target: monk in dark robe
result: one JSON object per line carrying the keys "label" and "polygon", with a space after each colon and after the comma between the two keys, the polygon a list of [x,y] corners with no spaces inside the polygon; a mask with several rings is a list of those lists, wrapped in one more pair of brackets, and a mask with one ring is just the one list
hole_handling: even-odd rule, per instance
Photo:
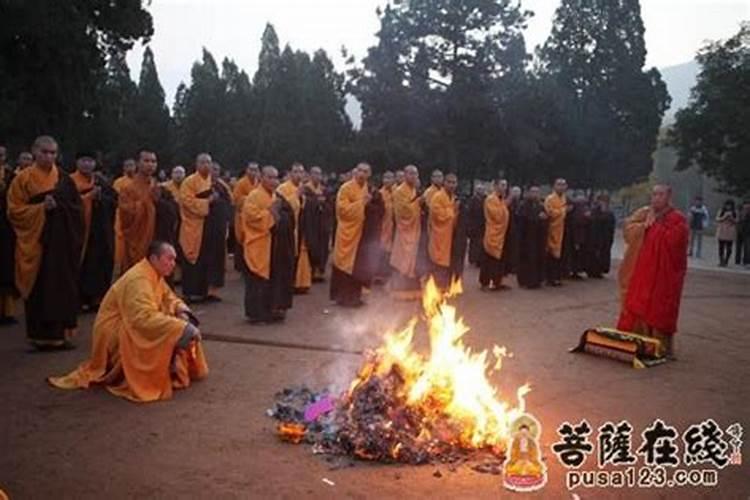
{"label": "monk in dark robe", "polygon": [[71,340],[76,331],[79,306],[79,294],[78,285],[84,234],[83,214],[80,196],[73,181],[55,164],[58,148],[56,141],[47,135],[36,138],[32,149],[35,163],[18,174],[13,180],[8,191],[8,217],[16,232],[15,269],[16,287],[25,301],[27,339],[38,349],[56,349],[73,347]]}
{"label": "monk in dark robe", "polygon": [[330,299],[345,307],[357,307],[363,305],[361,297],[363,287],[368,285],[369,267],[364,262],[360,263],[359,279],[355,272],[355,268],[358,258],[361,262],[368,255],[377,254],[377,247],[373,248],[368,247],[369,252],[365,254],[359,254],[360,247],[366,243],[364,236],[367,214],[367,206],[372,199],[372,195],[369,191],[367,183],[371,172],[369,164],[361,163],[355,169],[354,177],[342,185],[337,195],[336,205],[337,231],[334,246],[333,263],[330,287]]}
{"label": "monk in dark robe", "polygon": [[457,202],[458,217],[454,227],[453,239],[451,247],[451,258],[450,265],[451,281],[462,280],[466,260],[468,245],[468,200],[466,199]]}
{"label": "monk in dark robe", "polygon": [[583,193],[579,192],[568,205],[569,209],[565,221],[565,230],[563,239],[562,262],[563,276],[575,280],[583,279],[582,273],[586,270],[588,257],[590,253],[588,237],[590,232],[591,214],[587,199]]}
{"label": "monk in dark robe", "polygon": [[486,194],[484,186],[480,184],[475,187],[474,193],[468,202],[467,213],[467,231],[469,239],[469,263],[479,267],[481,259],[483,251],[484,223],[484,202]]}
{"label": "monk in dark robe", "polygon": [[624,235],[627,246],[619,272],[622,306],[617,329],[651,336],[661,341],[668,357],[674,358],[674,337],[676,333],[682,291],[687,268],[687,255],[689,232],[686,217],[672,206],[672,190],[668,185],[659,184],[653,187],[650,206],[637,210],[624,224]]}
{"label": "monk in dark robe", "polygon": [[611,264],[611,250],[614,240],[616,225],[616,219],[614,214],[609,207],[610,197],[606,194],[600,194],[591,213],[591,220],[590,231],[588,240],[589,244],[589,253],[587,261],[586,272],[589,277],[599,279],[604,275],[610,272]]}
{"label": "monk in dark robe", "polygon": [[[230,232],[230,224],[232,220],[232,206],[231,187],[221,178],[221,165],[217,162],[212,163],[212,191],[218,195],[216,202],[211,204],[204,228],[204,236],[207,240],[208,246],[205,251],[210,257],[207,264],[208,283],[211,290],[217,290],[225,286],[226,264],[228,249],[228,241],[227,236]],[[214,300],[215,295],[209,293],[209,299]]]}
{"label": "monk in dark robe", "polygon": [[322,171],[320,167],[314,165],[310,170],[310,178],[304,185],[303,195],[304,199],[300,223],[301,234],[308,252],[309,261],[312,268],[312,283],[318,283],[323,281],[329,256],[329,249],[330,235],[328,231],[329,222],[325,220],[327,216],[326,198],[325,187],[322,182]]}
{"label": "monk in dark robe", "polygon": [[295,162],[290,169],[288,179],[277,188],[277,193],[284,197],[289,204],[293,209],[295,216],[295,250],[297,257],[295,263],[295,293],[302,294],[307,293],[312,284],[312,270],[307,246],[302,229],[300,225],[300,220],[305,201],[304,195],[303,178],[305,175],[305,169],[303,165]]}
{"label": "monk in dark robe", "polygon": [[80,279],[80,292],[82,311],[95,311],[111,283],[114,253],[114,221],[117,199],[117,194],[105,181],[102,177],[94,172],[96,164],[92,154],[79,153],[76,163],[76,170],[71,176],[81,197],[84,219],[84,240]]}
{"label": "monk in dark robe", "polygon": [[422,226],[421,198],[417,192],[419,181],[419,173],[417,167],[412,164],[404,168],[404,182],[394,190],[393,201],[395,232],[390,262],[393,272],[389,285],[392,296],[398,300],[418,300],[421,296],[421,284],[417,271],[417,264]]}
{"label": "monk in dark robe", "polygon": [[234,208],[234,213],[233,230],[237,244],[234,250],[234,266],[236,271],[245,273],[246,269],[243,254],[243,236],[242,232],[243,228],[241,217],[245,198],[259,185],[260,179],[260,166],[255,162],[250,162],[247,166],[244,174],[236,183],[232,192],[232,200]]}
{"label": "monk in dark robe", "polygon": [[278,170],[271,166],[264,166],[261,173],[260,186],[249,193],[244,202],[242,215],[244,246],[243,254],[247,268],[245,275],[245,314],[250,323],[257,324],[283,321],[287,309],[291,308],[294,282],[294,263],[296,256],[294,245],[294,216],[293,209],[284,198],[276,193],[278,185]]}
{"label": "monk in dark robe", "polygon": [[383,219],[385,215],[385,206],[380,191],[369,185],[368,189],[372,199],[365,205],[365,220],[361,238],[357,250],[352,277],[360,283],[365,288],[371,288],[375,278],[382,265],[380,249],[380,241]]}
{"label": "monk in dark robe", "polygon": [[509,194],[506,201],[509,211],[509,224],[503,258],[505,265],[506,274],[516,274],[519,251],[518,220],[517,215],[520,208],[522,191],[519,186],[514,186],[508,190]]}
{"label": "monk in dark robe", "polygon": [[500,181],[495,183],[494,192],[487,196],[484,203],[485,232],[483,243],[484,254],[481,261],[479,278],[482,291],[496,291],[508,289],[508,286],[502,283],[505,273],[503,258],[509,220],[509,213],[507,204],[504,199],[507,184]]}
{"label": "monk in dark robe", "polygon": [[528,191],[516,214],[518,243],[519,247],[517,266],[517,279],[519,286],[524,288],[535,289],[540,287],[544,279],[547,237],[547,215],[540,197],[540,188],[536,186],[531,186]]}
{"label": "monk in dark robe", "polygon": [[16,237],[7,215],[7,191],[14,176],[14,171],[6,162],[7,153],[5,146],[0,146],[0,326],[14,324],[18,322],[15,317],[15,307],[18,295],[15,285],[15,243]]}

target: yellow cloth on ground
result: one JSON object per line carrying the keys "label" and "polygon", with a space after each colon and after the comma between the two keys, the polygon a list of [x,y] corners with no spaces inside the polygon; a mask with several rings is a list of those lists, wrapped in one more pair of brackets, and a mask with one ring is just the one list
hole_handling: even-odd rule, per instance
{"label": "yellow cloth on ground", "polygon": [[199,256],[203,234],[203,228],[205,220],[208,215],[210,202],[208,198],[198,198],[197,195],[211,189],[211,179],[210,175],[203,176],[197,172],[187,177],[181,185],[179,198],[180,212],[179,244],[186,259],[190,264],[195,264]]}
{"label": "yellow cloth on ground", "polygon": [[457,215],[453,196],[449,195],[445,190],[441,189],[436,192],[432,195],[429,207],[429,239],[428,250],[431,261],[439,266],[446,267],[450,266],[453,233]]}
{"label": "yellow cloth on ground", "polygon": [[391,256],[390,263],[398,272],[407,277],[411,278],[415,277],[416,260],[421,229],[421,207],[415,189],[404,182],[393,192],[393,206],[396,229]]}
{"label": "yellow cloth on ground", "polygon": [[361,185],[352,179],[342,185],[336,197],[336,207],[337,227],[334,245],[333,265],[338,269],[350,275],[353,273],[357,251],[364,227],[367,190],[367,184]]}
{"label": "yellow cloth on ground", "polygon": [[271,231],[275,222],[270,210],[274,200],[275,195],[268,192],[263,186],[251,192],[245,199],[242,210],[243,236],[243,254],[246,264],[251,272],[265,279],[270,279],[270,267],[272,243],[272,236]]}
{"label": "yellow cloth on ground", "polygon": [[549,218],[547,244],[547,251],[556,258],[560,258],[562,250],[562,246],[566,213],[566,196],[557,194],[553,192],[546,197],[544,204],[545,210]]}
{"label": "yellow cloth on ground", "polygon": [[187,350],[176,350],[176,345],[188,322],[175,316],[179,307],[185,307],[147,260],[143,259],[134,266],[114,283],[103,299],[93,327],[91,358],[72,372],[62,377],[49,377],[50,385],[63,389],[87,388],[94,383],[104,385],[113,394],[137,402],[147,402],[172,398],[173,388],[186,388],[194,380],[204,378],[208,372],[208,366],[200,343],[193,342]]}
{"label": "yellow cloth on ground", "polygon": [[12,181],[7,192],[7,212],[8,218],[16,234],[15,261],[15,284],[20,294],[25,300],[29,297],[37,277],[41,263],[43,247],[41,242],[41,238],[46,218],[44,203],[30,203],[31,198],[41,193],[53,190],[58,183],[59,175],[58,166],[53,166],[48,172],[34,164],[20,172]]}
{"label": "yellow cloth on ground", "polygon": [[501,259],[503,253],[505,240],[509,219],[509,214],[507,206],[504,199],[500,198],[497,193],[492,193],[486,197],[484,203],[485,231],[483,241],[483,246],[486,253],[496,259]]}

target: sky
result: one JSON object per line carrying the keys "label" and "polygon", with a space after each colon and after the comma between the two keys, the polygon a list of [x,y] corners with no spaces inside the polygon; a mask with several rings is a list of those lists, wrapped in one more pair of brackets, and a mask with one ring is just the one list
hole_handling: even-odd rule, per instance
{"label": "sky", "polygon": [[[376,9],[385,4],[386,0],[153,0],[147,7],[154,19],[154,35],[149,43],[154,52],[158,71],[170,105],[177,87],[182,80],[189,84],[191,65],[201,57],[203,47],[207,48],[219,62],[225,57],[231,58],[252,77],[256,69],[261,37],[266,21],[275,25],[282,47],[288,42],[293,48],[310,52],[324,48],[340,70],[344,67],[340,49],[345,46],[350,53],[360,59],[376,41],[375,35],[379,26]],[[647,66],[667,67],[690,61],[706,40],[725,39],[738,31],[740,20],[750,20],[750,0],[641,0],[642,14],[646,28]],[[534,11],[535,15],[529,22],[525,35],[529,50],[543,42],[549,33],[553,16],[559,0],[521,0],[522,7]],[[139,43],[129,54],[128,59],[133,78],[137,81],[143,47]]]}

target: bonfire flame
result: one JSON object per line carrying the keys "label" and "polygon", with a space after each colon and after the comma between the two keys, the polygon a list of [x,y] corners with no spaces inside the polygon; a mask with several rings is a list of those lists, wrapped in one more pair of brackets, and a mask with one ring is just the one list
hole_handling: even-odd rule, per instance
{"label": "bonfire flame", "polygon": [[[437,447],[447,446],[464,449],[490,449],[497,453],[504,451],[513,421],[525,412],[524,396],[531,390],[528,384],[517,388],[514,405],[501,399],[498,390],[490,383],[488,376],[492,371],[500,369],[502,358],[513,356],[503,347],[495,346],[492,351],[495,361],[488,359],[488,350],[475,353],[463,344],[463,337],[469,330],[447,299],[461,293],[460,282],[456,282],[443,294],[431,278],[427,283],[422,303],[430,338],[430,351],[427,357],[414,351],[413,341],[417,319],[412,319],[402,331],[387,332],[382,346],[370,354],[342,402],[347,415],[349,434],[359,435],[352,451],[361,458],[382,458],[376,438],[364,438],[363,434],[379,434],[378,439],[388,442],[390,459],[402,460],[405,447],[424,449],[427,455],[435,454]],[[377,425],[361,423],[364,414],[378,412],[387,414]],[[396,435],[393,427],[409,428],[414,442],[403,443],[403,433]],[[421,457],[408,457],[404,461],[419,461]],[[377,444],[377,452],[371,451]]]}

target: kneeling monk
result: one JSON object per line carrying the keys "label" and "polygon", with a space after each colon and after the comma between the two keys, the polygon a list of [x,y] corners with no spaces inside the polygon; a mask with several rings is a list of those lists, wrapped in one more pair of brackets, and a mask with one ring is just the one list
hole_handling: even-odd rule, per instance
{"label": "kneeling monk", "polygon": [[147,402],[171,398],[173,389],[189,387],[191,381],[204,378],[209,372],[200,341],[200,331],[190,322],[191,314],[189,308],[174,294],[164,280],[175,267],[176,251],[170,244],[157,241],[150,244],[147,255],[116,281],[104,297],[93,327],[92,350],[91,358],[68,375],[48,378],[49,384],[62,389],[88,388],[92,384],[102,384],[112,393],[136,402]]}

